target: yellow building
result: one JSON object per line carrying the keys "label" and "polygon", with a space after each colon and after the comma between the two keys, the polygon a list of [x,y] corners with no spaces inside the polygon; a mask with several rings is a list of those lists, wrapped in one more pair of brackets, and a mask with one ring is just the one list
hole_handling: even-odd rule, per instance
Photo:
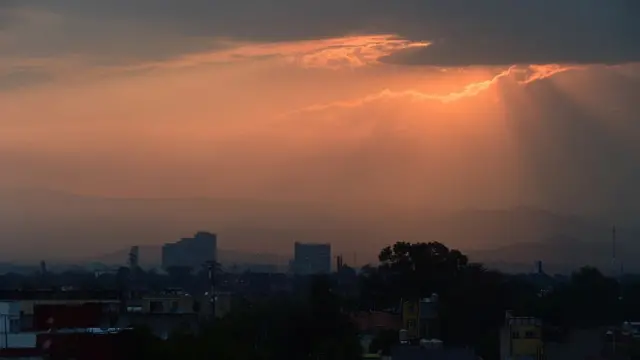
{"label": "yellow building", "polygon": [[417,300],[404,300],[402,303],[402,315],[403,329],[406,329],[407,340],[415,340],[421,338],[426,338],[428,339],[437,338],[439,334],[438,315],[438,296],[434,294],[430,297]]}
{"label": "yellow building", "polygon": [[419,305],[418,301],[404,301],[402,305],[402,315],[403,329],[407,330],[407,335],[408,339],[415,339],[419,338],[420,334],[419,327]]}
{"label": "yellow building", "polygon": [[501,360],[542,360],[544,357],[544,344],[542,338],[542,324],[540,320],[532,317],[513,317],[508,315],[504,326],[501,332]]}

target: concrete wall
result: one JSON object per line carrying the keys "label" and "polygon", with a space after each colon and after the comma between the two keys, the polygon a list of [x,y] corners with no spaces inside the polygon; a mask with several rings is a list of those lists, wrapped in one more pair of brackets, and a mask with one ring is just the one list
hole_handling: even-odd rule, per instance
{"label": "concrete wall", "polygon": [[119,317],[116,327],[121,328],[135,327],[140,326],[149,328],[155,336],[164,339],[168,338],[173,332],[186,332],[197,333],[201,324],[199,316],[195,314],[124,314]]}
{"label": "concrete wall", "polygon": [[[529,325],[519,325],[511,327],[512,337],[511,341],[512,343],[512,354],[516,356],[526,356],[535,357],[541,353],[542,346],[541,335],[541,329],[539,326]],[[514,338],[515,333],[517,332],[518,338]],[[528,338],[526,334],[531,334]]]}
{"label": "concrete wall", "polygon": [[402,305],[402,319],[403,327],[407,332],[409,339],[416,339],[420,337],[419,330],[419,305],[418,301],[405,301]]}
{"label": "concrete wall", "polygon": [[[183,297],[176,297],[164,298],[160,297],[154,298],[146,298],[141,301],[142,309],[141,313],[154,314],[152,313],[171,314],[198,314],[204,316],[211,315],[211,303],[209,297],[194,297],[187,296]],[[216,317],[222,317],[229,313],[231,309],[231,294],[221,293],[216,295]],[[162,304],[162,311],[154,310],[151,305],[154,302]],[[170,311],[173,305],[178,306],[174,309],[177,311]],[[193,305],[198,304],[197,308]]]}
{"label": "concrete wall", "polygon": [[111,304],[116,307],[121,302],[118,300],[95,300],[91,299],[77,300],[69,300],[65,299],[59,300],[46,299],[46,300],[19,300],[20,310],[23,315],[34,315],[34,309],[36,305],[81,305],[87,303],[94,303]]}
{"label": "concrete wall", "polygon": [[4,334],[0,334],[0,348],[35,348],[37,338],[35,333],[30,333],[6,334],[2,333]]}
{"label": "concrete wall", "polygon": [[194,305],[195,301],[193,297],[187,296],[178,296],[174,297],[158,297],[142,298],[142,313],[162,313],[167,314],[171,313],[180,314],[185,314],[194,313]]}
{"label": "concrete wall", "polygon": [[569,333],[567,341],[560,343],[549,343],[545,344],[545,350],[546,360],[581,360],[598,357],[603,349],[604,343],[603,335],[605,330],[598,328],[588,329],[573,330]]}
{"label": "concrete wall", "polygon": [[540,321],[533,318],[510,318],[507,323],[500,331],[500,355],[502,360],[511,359],[536,359],[540,357],[543,352],[542,329]]}
{"label": "concrete wall", "polygon": [[[5,336],[4,333],[15,333],[20,332],[21,327],[20,318],[20,307],[18,302],[10,301],[6,301],[4,302],[0,302],[0,336]],[[5,342],[5,339],[1,340]]]}
{"label": "concrete wall", "polygon": [[2,301],[4,302],[0,302],[0,315],[19,316],[20,314],[20,306],[18,302],[12,301]]}

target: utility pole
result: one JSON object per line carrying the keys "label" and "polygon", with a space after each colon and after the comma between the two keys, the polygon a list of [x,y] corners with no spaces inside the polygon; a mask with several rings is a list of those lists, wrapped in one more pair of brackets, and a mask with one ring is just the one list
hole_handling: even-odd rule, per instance
{"label": "utility pole", "polygon": [[612,249],[612,271],[614,277],[618,273],[619,267],[617,266],[616,255],[616,229],[615,224],[612,228],[611,247],[612,245],[611,251]]}
{"label": "utility pole", "polygon": [[215,278],[217,262],[213,261],[207,261],[208,271],[208,276],[210,284],[210,296],[211,308],[212,320],[215,321],[216,315],[216,305],[215,282]]}

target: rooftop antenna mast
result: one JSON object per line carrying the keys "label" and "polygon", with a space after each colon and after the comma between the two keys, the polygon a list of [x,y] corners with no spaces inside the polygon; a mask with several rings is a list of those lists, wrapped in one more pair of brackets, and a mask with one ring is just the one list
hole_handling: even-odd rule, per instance
{"label": "rooftop antenna mast", "polygon": [[616,228],[614,225],[612,228],[612,246],[613,272],[618,282],[619,288],[618,300],[622,301],[624,297],[624,288],[622,283],[623,271],[623,264],[620,260],[618,265],[616,260],[616,244],[617,246],[616,239],[617,241],[616,234]]}
{"label": "rooftop antenna mast", "polygon": [[[619,266],[618,271],[619,271],[619,275],[620,279],[621,279],[624,273],[624,268],[622,259],[618,259]],[[614,226],[614,232],[613,236],[614,238],[614,242],[616,239],[615,232],[615,228]]]}
{"label": "rooftop antenna mast", "polygon": [[616,256],[616,228],[614,225],[612,228],[612,257],[615,262]]}
{"label": "rooftop antenna mast", "polygon": [[139,266],[139,246],[132,246],[129,253],[128,258],[128,264],[129,268],[133,271],[135,269]]}
{"label": "rooftop antenna mast", "polygon": [[216,320],[216,300],[217,300],[215,292],[216,290],[215,275],[216,277],[216,268],[218,265],[216,261],[208,261],[206,264],[207,266],[209,283],[210,287],[210,301],[212,320]]}
{"label": "rooftop antenna mast", "polygon": [[128,278],[129,285],[127,297],[132,298],[134,293],[137,289],[137,281],[139,266],[139,246],[132,246],[129,253],[128,257],[127,262],[129,269],[129,280]]}
{"label": "rooftop antenna mast", "polygon": [[619,261],[617,257],[617,244],[616,229],[615,224],[611,229],[611,263],[613,275],[618,277],[622,276],[622,261]]}

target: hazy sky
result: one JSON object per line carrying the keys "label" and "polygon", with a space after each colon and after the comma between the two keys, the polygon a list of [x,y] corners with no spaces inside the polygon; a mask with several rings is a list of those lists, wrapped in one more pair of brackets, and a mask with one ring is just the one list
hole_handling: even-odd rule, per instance
{"label": "hazy sky", "polygon": [[350,202],[364,199],[441,208],[489,208],[529,205],[569,212],[640,214],[640,65],[640,2],[636,0],[218,0],[0,0],[0,187],[33,187],[118,197],[217,196]]}

